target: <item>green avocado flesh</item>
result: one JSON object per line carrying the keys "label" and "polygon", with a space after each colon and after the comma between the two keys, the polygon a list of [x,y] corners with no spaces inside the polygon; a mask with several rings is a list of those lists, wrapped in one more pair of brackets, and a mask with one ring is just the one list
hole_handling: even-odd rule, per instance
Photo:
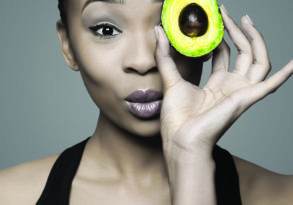
{"label": "green avocado flesh", "polygon": [[162,25],[169,40],[173,47],[181,54],[190,57],[198,57],[206,55],[215,49],[222,41],[224,34],[224,27],[221,15],[219,11],[217,0],[165,0],[163,6],[161,16]]}

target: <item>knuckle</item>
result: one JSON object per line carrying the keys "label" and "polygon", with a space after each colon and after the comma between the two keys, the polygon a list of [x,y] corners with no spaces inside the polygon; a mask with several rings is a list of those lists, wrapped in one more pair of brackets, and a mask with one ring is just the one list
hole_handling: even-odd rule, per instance
{"label": "knuckle", "polygon": [[244,43],[243,46],[243,48],[242,48],[245,52],[250,53],[252,52],[252,49],[250,44],[248,43]]}
{"label": "knuckle", "polygon": [[238,51],[240,54],[251,55],[252,55],[252,49],[250,45],[248,44],[243,44],[241,48],[238,49]]}
{"label": "knuckle", "polygon": [[265,70],[270,71],[272,70],[272,65],[270,61],[266,63],[264,67],[265,67]]}
{"label": "knuckle", "polygon": [[270,70],[271,68],[272,70],[272,64],[270,60],[269,62],[269,66],[268,64]]}
{"label": "knuckle", "polygon": [[268,87],[266,93],[268,94],[272,94],[276,92],[278,88],[278,86],[274,86],[270,85],[267,83],[263,82],[264,84],[264,86]]}
{"label": "knuckle", "polygon": [[253,63],[253,64],[266,71],[269,72],[272,70],[272,65],[270,61],[262,62],[257,62],[255,59]]}

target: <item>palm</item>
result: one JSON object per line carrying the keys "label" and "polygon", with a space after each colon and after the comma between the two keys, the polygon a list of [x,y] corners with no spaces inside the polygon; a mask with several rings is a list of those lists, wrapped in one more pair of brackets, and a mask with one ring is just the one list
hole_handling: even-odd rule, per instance
{"label": "palm", "polygon": [[[253,84],[247,79],[241,75],[220,70],[221,71],[214,72],[210,77],[206,85],[203,89],[186,81],[180,81],[170,88],[168,90],[165,94],[161,111],[161,130],[163,135],[176,138],[176,141],[180,140],[184,140],[184,138],[178,138],[178,135],[183,135],[187,136],[187,133],[181,134],[183,130],[193,130],[196,125],[197,118],[202,116],[217,105],[221,106],[217,109],[227,110],[226,106],[230,104],[222,102],[231,100],[230,96],[234,93],[243,91]],[[180,142],[180,144],[186,143],[188,142]]]}
{"label": "palm", "polygon": [[248,80],[248,79],[241,75],[236,73],[228,72],[220,70],[221,71],[214,72],[209,79],[205,87],[204,86],[204,91],[206,96],[206,100],[205,101],[202,105],[201,112],[208,110],[215,105],[231,96],[234,92],[242,92],[240,91],[254,84]]}

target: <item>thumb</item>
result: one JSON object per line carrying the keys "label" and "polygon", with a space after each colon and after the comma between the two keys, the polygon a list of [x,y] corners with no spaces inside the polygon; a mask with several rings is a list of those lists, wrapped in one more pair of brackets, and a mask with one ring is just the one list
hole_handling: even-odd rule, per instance
{"label": "thumb", "polygon": [[169,42],[163,29],[161,26],[155,26],[155,30],[157,42],[156,53],[156,60],[158,64],[158,68],[160,73],[161,73],[162,78],[165,89],[167,89],[171,87],[177,83],[179,81],[183,79],[177,69],[177,67],[174,61],[170,55],[170,47]]}

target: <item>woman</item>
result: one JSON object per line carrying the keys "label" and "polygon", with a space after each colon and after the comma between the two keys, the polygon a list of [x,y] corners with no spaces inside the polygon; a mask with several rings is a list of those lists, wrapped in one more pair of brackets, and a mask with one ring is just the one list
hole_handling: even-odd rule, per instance
{"label": "woman", "polygon": [[[122,5],[112,1],[60,0],[61,21],[57,22],[57,30],[65,60],[72,69],[80,72],[86,87],[91,97],[101,111],[96,129],[91,137],[60,154],[4,170],[0,173],[0,204],[70,204],[99,204],[171,204],[175,205],[208,204],[293,204],[293,177],[275,173],[231,155],[215,145],[236,119],[252,105],[277,89],[293,74],[293,60],[269,78],[265,79],[271,69],[266,47],[262,36],[252,24],[247,16],[241,19],[242,30],[237,26],[222,5],[221,10],[226,30],[239,52],[234,69],[229,67],[229,47],[224,40],[212,55],[212,74],[203,89],[198,87],[204,58],[188,58],[181,55],[170,46],[162,28],[153,29],[159,24],[162,2],[142,0],[129,0]],[[141,109],[154,109],[153,112],[142,113]],[[145,105],[141,104],[141,100],[153,101]]]}

